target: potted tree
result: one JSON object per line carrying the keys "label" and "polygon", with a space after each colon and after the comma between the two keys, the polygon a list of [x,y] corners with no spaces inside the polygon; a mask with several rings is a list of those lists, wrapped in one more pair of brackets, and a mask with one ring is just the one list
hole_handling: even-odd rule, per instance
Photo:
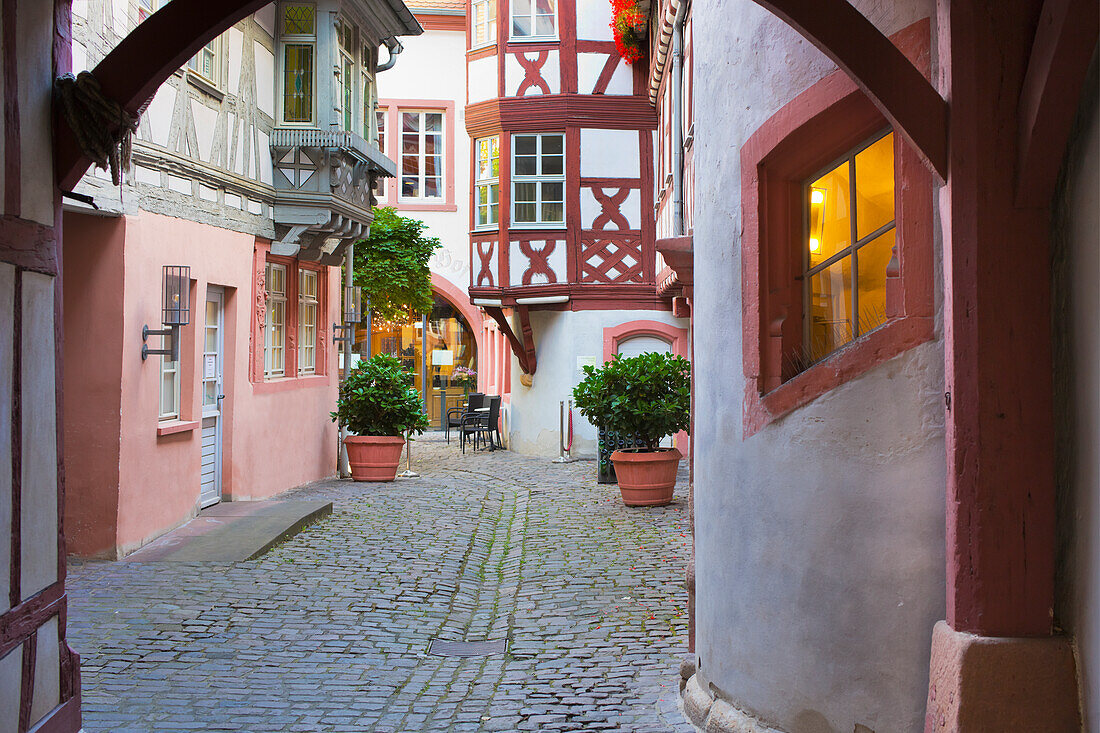
{"label": "potted tree", "polygon": [[574,389],[574,398],[581,413],[599,428],[639,438],[646,447],[614,451],[611,455],[624,503],[629,506],[650,506],[668,504],[672,499],[678,465],[682,455],[678,449],[658,447],[662,438],[688,428],[690,420],[690,363],[683,357],[670,354],[651,352],[632,357],[616,356],[601,367],[584,366],[585,377]]}
{"label": "potted tree", "polygon": [[344,440],[354,481],[394,481],[406,433],[422,434],[429,424],[428,417],[423,411],[419,395],[413,387],[414,378],[393,355],[379,354],[357,364],[340,387],[337,410],[331,413],[332,420],[353,433]]}

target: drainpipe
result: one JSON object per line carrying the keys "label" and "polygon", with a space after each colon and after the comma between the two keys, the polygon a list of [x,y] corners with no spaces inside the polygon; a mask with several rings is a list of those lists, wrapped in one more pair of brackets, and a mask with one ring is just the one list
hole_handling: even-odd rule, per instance
{"label": "drainpipe", "polygon": [[673,237],[680,237],[684,235],[683,162],[682,97],[683,53],[683,30],[686,14],[685,10],[688,0],[679,0],[673,24],[672,39],[672,78],[671,82],[672,104],[672,125],[671,129],[672,141],[673,193]]}
{"label": "drainpipe", "polygon": [[389,58],[385,63],[376,65],[375,74],[392,68],[395,64],[397,59],[397,55],[403,51],[403,47],[396,37],[391,37],[383,41],[389,52]]}
{"label": "drainpipe", "polygon": [[[351,365],[351,355],[354,345],[356,324],[345,322],[344,326],[348,326],[344,333],[349,340],[342,342],[344,354],[344,362],[340,380],[341,384],[349,377]],[[342,426],[338,432],[338,472],[340,477],[345,478],[351,475],[349,462],[343,440],[347,435],[346,429]],[[343,293],[345,298],[353,282],[354,240],[345,248],[345,273]],[[347,309],[346,301],[341,309],[342,318]]]}

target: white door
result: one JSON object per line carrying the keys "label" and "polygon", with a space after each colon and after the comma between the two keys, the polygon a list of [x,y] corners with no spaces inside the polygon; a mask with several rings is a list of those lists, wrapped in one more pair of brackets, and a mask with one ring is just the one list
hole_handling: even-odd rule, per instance
{"label": "white door", "polygon": [[204,508],[220,501],[222,481],[222,426],[223,372],[224,290],[219,287],[209,285],[205,305],[205,320],[203,336],[203,354],[201,370],[202,418],[201,441],[201,480],[200,503]]}

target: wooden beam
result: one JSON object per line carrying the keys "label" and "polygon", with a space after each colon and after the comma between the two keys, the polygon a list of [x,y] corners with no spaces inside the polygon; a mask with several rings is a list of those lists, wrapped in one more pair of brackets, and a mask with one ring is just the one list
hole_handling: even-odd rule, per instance
{"label": "wooden beam", "polygon": [[[270,0],[190,0],[169,3],[156,12],[125,37],[92,71],[106,96],[118,102],[129,112],[136,115],[143,110],[160,86],[204,46],[240,20],[269,4]],[[85,173],[91,162],[79,149],[74,133],[59,115],[54,155],[56,179],[60,190],[70,191]]]}
{"label": "wooden beam", "polygon": [[1086,73],[1100,35],[1100,5],[1094,0],[1046,0],[1039,20],[1019,101],[1018,116],[1018,156],[1016,174],[1015,205],[1021,208],[1049,208],[1083,89]]}
{"label": "wooden beam", "polygon": [[535,374],[536,365],[533,336],[528,313],[526,307],[517,307],[517,311],[520,316],[522,340],[513,330],[510,322],[504,315],[501,307],[490,306],[484,309],[497,324],[507,339],[513,353],[516,357],[523,372],[531,375]]}
{"label": "wooden beam", "polygon": [[948,174],[947,134],[948,105],[928,80],[890,40],[846,0],[754,0],[800,33],[851,77],[895,128],[916,150],[924,162],[945,182]]}

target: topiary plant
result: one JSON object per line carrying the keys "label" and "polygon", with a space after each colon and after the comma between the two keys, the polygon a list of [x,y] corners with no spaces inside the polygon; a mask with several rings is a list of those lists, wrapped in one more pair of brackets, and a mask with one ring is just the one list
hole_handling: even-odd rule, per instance
{"label": "topiary plant", "polygon": [[625,436],[635,436],[644,442],[650,451],[657,449],[659,441],[666,436],[688,428],[690,420],[690,363],[683,357],[667,353],[649,352],[633,357],[616,356],[601,367],[584,366],[585,378],[574,388],[573,395],[580,412],[600,429],[613,431]]}
{"label": "topiary plant", "polygon": [[378,354],[367,360],[362,360],[352,369],[340,388],[336,411],[330,414],[333,420],[357,435],[398,437],[408,432],[420,434],[429,427],[429,419],[423,410],[419,394],[413,387],[414,375],[404,369],[400,360],[388,354]]}

